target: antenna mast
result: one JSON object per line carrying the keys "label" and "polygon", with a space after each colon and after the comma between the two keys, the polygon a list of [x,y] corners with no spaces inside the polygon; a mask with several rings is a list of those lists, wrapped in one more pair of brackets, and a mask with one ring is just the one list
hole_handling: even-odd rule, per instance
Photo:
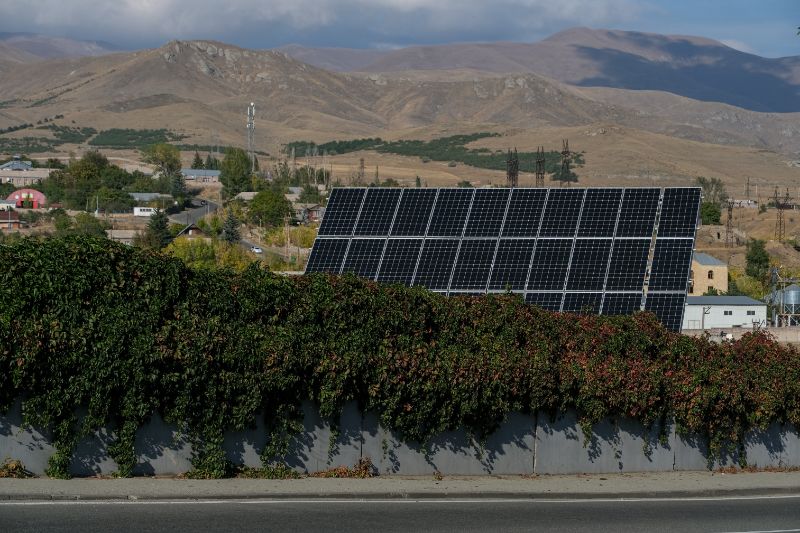
{"label": "antenna mast", "polygon": [[255,173],[255,154],[254,150],[255,110],[255,105],[252,101],[248,106],[247,117],[247,134],[248,152],[251,163],[251,173]]}

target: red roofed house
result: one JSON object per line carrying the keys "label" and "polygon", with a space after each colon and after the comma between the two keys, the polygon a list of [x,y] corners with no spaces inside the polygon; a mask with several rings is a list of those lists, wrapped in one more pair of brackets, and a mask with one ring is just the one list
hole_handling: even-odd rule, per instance
{"label": "red roofed house", "polygon": [[14,202],[17,208],[37,208],[42,207],[47,204],[46,196],[40,192],[34,189],[19,189],[10,194],[7,199]]}

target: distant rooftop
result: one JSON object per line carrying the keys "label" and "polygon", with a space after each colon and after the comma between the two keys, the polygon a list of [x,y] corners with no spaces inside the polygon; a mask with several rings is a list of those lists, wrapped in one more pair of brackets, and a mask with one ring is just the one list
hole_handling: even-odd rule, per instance
{"label": "distant rooftop", "polygon": [[751,306],[756,305],[765,307],[766,303],[744,296],[688,296],[687,298],[686,305],[697,305],[740,306]]}
{"label": "distant rooftop", "polygon": [[0,170],[5,170],[24,171],[31,170],[33,167],[31,161],[24,161],[15,159],[0,165]]}
{"label": "distant rooftop", "polygon": [[185,176],[208,177],[219,177],[221,172],[220,170],[195,169],[193,168],[182,168],[181,173]]}
{"label": "distant rooftop", "polygon": [[140,192],[130,192],[129,195],[137,201],[142,202],[147,202],[163,198],[166,199],[171,199],[172,197],[170,195],[158,193]]}
{"label": "distant rooftop", "polygon": [[694,261],[702,265],[709,266],[726,266],[726,263],[722,262],[721,260],[717,259],[712,256],[705,253],[697,252],[694,255]]}

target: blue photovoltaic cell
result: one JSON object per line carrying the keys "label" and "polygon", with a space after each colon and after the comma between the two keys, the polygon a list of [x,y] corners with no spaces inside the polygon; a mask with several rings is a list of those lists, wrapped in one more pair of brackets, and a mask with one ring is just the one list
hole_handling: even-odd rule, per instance
{"label": "blue photovoltaic cell", "polygon": [[645,309],[654,313],[667,329],[674,331],[680,331],[682,324],[682,320],[686,298],[686,294],[666,294],[648,293],[646,301]]}
{"label": "blue photovoltaic cell", "polygon": [[475,240],[463,240],[458,255],[450,286],[450,290],[465,290],[486,289],[487,281],[497,245],[497,239],[479,239]]}
{"label": "blue photovoltaic cell", "polygon": [[658,291],[686,291],[687,287],[693,246],[693,239],[664,239],[658,238],[656,243],[648,289]]}
{"label": "blue photovoltaic cell", "polygon": [[480,189],[476,190],[464,235],[468,237],[497,237],[500,231],[509,197],[510,189],[492,188],[490,189]]}
{"label": "blue photovoltaic cell", "polygon": [[473,189],[462,188],[460,189],[440,189],[435,205],[432,219],[427,234],[428,236],[449,237],[461,237],[465,226],[467,214],[472,201]]}
{"label": "blue photovoltaic cell", "polygon": [[566,286],[567,290],[602,291],[612,243],[611,239],[578,239],[575,243]]}
{"label": "blue photovoltaic cell", "polygon": [[661,190],[656,188],[648,188],[646,189],[625,189],[624,197],[621,206],[616,235],[618,237],[652,237]]}
{"label": "blue photovoltaic cell", "polygon": [[447,291],[459,243],[458,239],[428,239],[424,243],[413,285],[425,287],[432,290]]}
{"label": "blue photovoltaic cell", "polygon": [[675,188],[665,190],[662,205],[658,231],[658,237],[680,237],[695,238],[698,211],[701,193],[699,188]]}
{"label": "blue photovoltaic cell", "polygon": [[377,281],[391,283],[398,283],[410,285],[412,281],[423,239],[388,239],[386,247],[377,277]]}
{"label": "blue photovoltaic cell", "polygon": [[620,293],[606,292],[604,298],[602,309],[602,315],[630,315],[641,310],[642,293]]}
{"label": "blue photovoltaic cell", "polygon": [[539,235],[543,237],[573,236],[577,226],[585,189],[551,189],[546,206]]}
{"label": "blue photovoltaic cell", "polygon": [[343,259],[349,243],[349,239],[325,239],[317,238],[314,244],[305,270],[307,273],[316,272],[320,272],[339,273],[341,268]]}
{"label": "blue photovoltaic cell", "polygon": [[605,290],[641,290],[644,282],[651,243],[651,239],[617,239],[614,243],[610,266]]}
{"label": "blue photovoltaic cell", "polygon": [[566,293],[564,299],[562,311],[567,312],[581,314],[599,314],[602,297],[602,293]]}
{"label": "blue photovoltaic cell", "polygon": [[583,211],[578,232],[579,237],[613,237],[623,189],[588,189],[586,195],[583,206]]}
{"label": "blue photovoltaic cell", "polygon": [[365,193],[365,189],[355,188],[335,188],[332,192],[318,234],[320,236],[350,236],[353,231]]}
{"label": "blue photovoltaic cell", "polygon": [[437,193],[437,189],[420,189],[404,189],[402,195],[391,232],[391,236],[424,236],[430,219],[431,212]]}
{"label": "blue photovoltaic cell", "polygon": [[537,235],[548,189],[513,189],[505,222],[502,233],[502,237],[536,237]]}
{"label": "blue photovoltaic cell", "polygon": [[525,285],[535,244],[535,239],[501,239],[497,252],[489,286],[489,290],[504,290],[521,291],[525,289]]}
{"label": "blue photovoltaic cell", "polygon": [[573,244],[573,239],[538,239],[527,288],[532,291],[545,290],[563,290]]}
{"label": "blue photovoltaic cell", "polygon": [[388,234],[401,192],[401,189],[375,188],[370,188],[367,191],[354,232],[354,236],[384,236]]}
{"label": "blue photovoltaic cell", "polygon": [[525,297],[526,303],[535,305],[549,311],[560,311],[563,293],[558,293],[528,293]]}
{"label": "blue photovoltaic cell", "polygon": [[352,239],[345,260],[341,273],[352,273],[358,276],[370,279],[375,277],[384,247],[385,243],[385,239]]}

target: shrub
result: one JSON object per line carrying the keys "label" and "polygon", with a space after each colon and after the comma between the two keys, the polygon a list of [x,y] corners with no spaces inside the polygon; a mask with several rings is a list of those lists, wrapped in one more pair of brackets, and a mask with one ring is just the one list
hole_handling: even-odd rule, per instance
{"label": "shrub", "polygon": [[609,416],[630,417],[649,427],[672,418],[679,432],[705,437],[712,457],[742,447],[745,432],[774,422],[800,424],[800,356],[794,347],[781,346],[763,332],[748,333],[736,342],[718,344],[669,332],[648,312],[625,317],[581,316],[546,312],[513,296],[445,297],[425,290],[321,274],[290,278],[271,274],[255,264],[238,273],[231,270],[190,269],[177,259],[96,238],[73,236],[43,240],[25,239],[0,248],[0,301],[0,413],[22,397],[26,423],[50,428],[55,449],[47,474],[65,478],[78,440],[110,424],[117,435],[109,450],[122,475],[130,475],[135,464],[134,443],[136,432],[155,411],[187,433],[195,453],[193,476],[216,477],[232,474],[222,449],[224,432],[251,427],[259,413],[264,416],[269,438],[261,456],[266,468],[280,463],[293,433],[302,430],[302,401],[315,402],[324,418],[335,419],[348,401],[377,413],[383,426],[407,439],[423,442],[444,431],[464,427],[481,440],[493,432],[511,412],[534,413],[576,409],[587,436],[593,424]]}

